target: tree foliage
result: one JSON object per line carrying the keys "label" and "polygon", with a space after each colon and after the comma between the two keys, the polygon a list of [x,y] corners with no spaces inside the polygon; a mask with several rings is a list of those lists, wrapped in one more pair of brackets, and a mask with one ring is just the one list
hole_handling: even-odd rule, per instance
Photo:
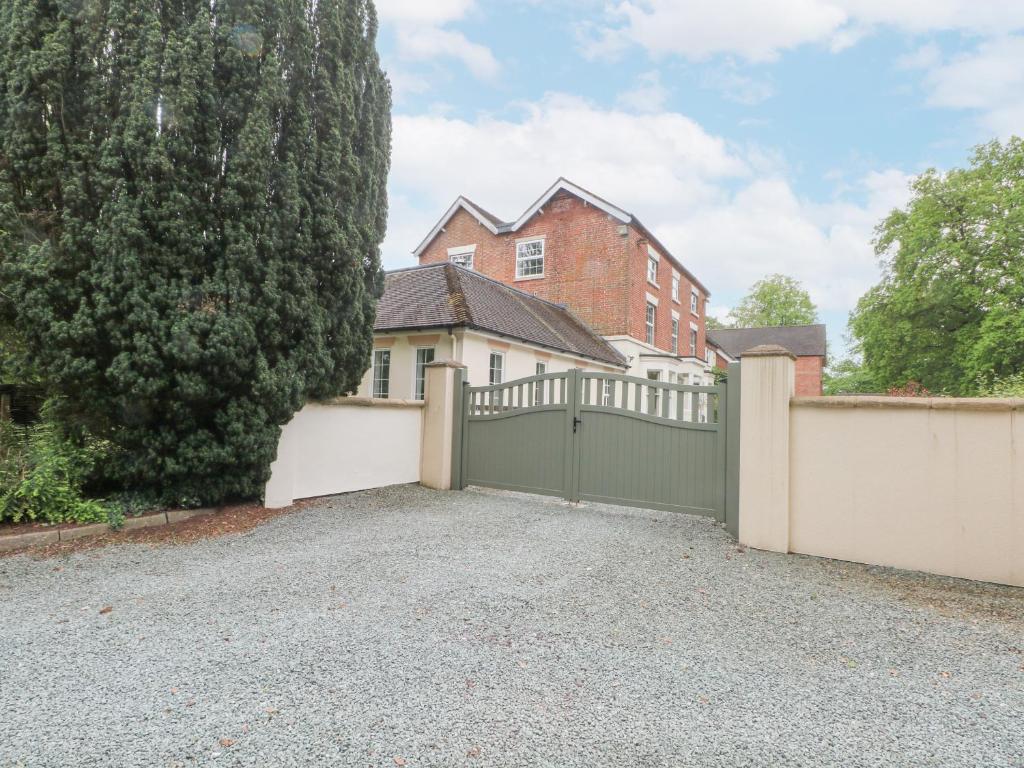
{"label": "tree foliage", "polygon": [[808,293],[799,282],[793,278],[775,273],[756,282],[748,293],[730,313],[729,317],[732,327],[764,327],[806,325],[818,322],[817,310]]}
{"label": "tree foliage", "polygon": [[933,392],[966,395],[985,391],[989,383],[1024,369],[1024,141],[1016,137],[1004,144],[997,141],[977,148],[969,168],[940,173],[931,169],[912,182],[913,197],[905,209],[894,211],[878,226],[875,247],[882,260],[882,280],[861,299],[851,316],[850,329],[871,376],[883,387],[898,387],[914,380]]}
{"label": "tree foliage", "polygon": [[852,358],[847,357],[831,361],[823,373],[823,391],[826,396],[853,394],[881,393],[882,389],[878,386],[862,363]]}
{"label": "tree foliage", "polygon": [[121,484],[174,496],[191,495],[206,501],[260,494],[283,425],[306,400],[354,390],[370,356],[375,299],[382,286],[378,256],[387,218],[385,185],[390,153],[390,91],[375,50],[376,18],[371,0],[6,0],[0,8],[0,312],[24,340],[29,361],[63,405],[62,418],[116,444],[118,460],[109,469]]}

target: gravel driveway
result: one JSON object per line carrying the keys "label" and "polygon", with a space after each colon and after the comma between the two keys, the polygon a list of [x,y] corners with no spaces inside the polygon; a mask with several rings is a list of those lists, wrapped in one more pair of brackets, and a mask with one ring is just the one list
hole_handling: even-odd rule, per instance
{"label": "gravel driveway", "polygon": [[741,766],[1024,766],[1024,591],[807,558],[740,550],[717,525],[703,518],[595,505],[572,508],[558,501],[479,491],[444,493],[403,487],[331,498],[245,533],[177,547],[125,545],[42,561],[20,556],[0,560],[0,766]]}

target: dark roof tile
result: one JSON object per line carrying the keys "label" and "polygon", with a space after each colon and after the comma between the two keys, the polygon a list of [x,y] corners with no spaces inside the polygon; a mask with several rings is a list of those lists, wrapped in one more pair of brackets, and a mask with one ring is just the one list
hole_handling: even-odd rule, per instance
{"label": "dark roof tile", "polygon": [[737,359],[746,351],[758,346],[775,344],[783,347],[798,356],[826,356],[826,326],[821,324],[813,325],[747,328],[721,329],[708,329],[707,334],[708,341],[721,349],[730,357]]}
{"label": "dark roof tile", "polygon": [[626,362],[618,352],[567,309],[458,266],[445,263],[394,271],[385,275],[385,292],[378,304],[374,331],[383,332],[421,328],[466,326],[510,337],[556,350],[621,366]]}

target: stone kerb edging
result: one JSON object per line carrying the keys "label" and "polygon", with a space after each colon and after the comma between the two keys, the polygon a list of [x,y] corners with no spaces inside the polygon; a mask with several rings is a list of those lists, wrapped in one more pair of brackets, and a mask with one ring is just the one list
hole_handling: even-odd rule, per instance
{"label": "stone kerb edging", "polygon": [[77,525],[69,525],[21,533],[0,534],[0,551],[7,551],[34,546],[54,544],[112,532],[117,530],[129,530],[161,526],[176,523],[198,516],[216,513],[219,508],[200,508],[189,510],[170,510],[134,517],[125,518],[123,525],[116,529],[105,523]]}

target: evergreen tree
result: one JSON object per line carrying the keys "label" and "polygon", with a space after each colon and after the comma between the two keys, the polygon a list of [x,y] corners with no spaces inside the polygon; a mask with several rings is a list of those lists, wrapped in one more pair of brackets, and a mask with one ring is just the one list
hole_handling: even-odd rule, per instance
{"label": "evergreen tree", "polygon": [[62,419],[111,440],[120,449],[110,475],[126,486],[211,502],[261,493],[283,425],[307,400],[354,391],[370,357],[375,299],[382,287],[378,252],[387,219],[385,186],[390,154],[390,90],[375,53],[376,17],[371,0],[7,0],[0,11],[0,314],[25,342],[29,362],[61,399]]}

